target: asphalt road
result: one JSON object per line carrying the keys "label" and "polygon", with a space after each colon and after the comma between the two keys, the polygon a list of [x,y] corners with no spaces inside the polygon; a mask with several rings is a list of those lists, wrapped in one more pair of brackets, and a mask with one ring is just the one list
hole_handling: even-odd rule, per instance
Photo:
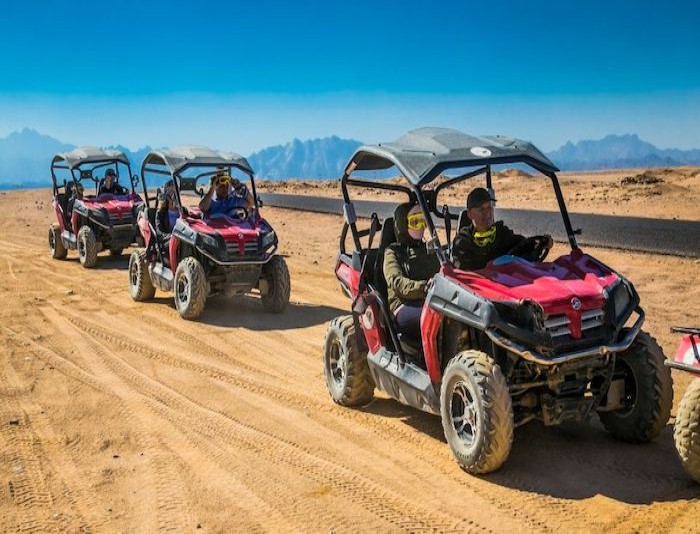
{"label": "asphalt road", "polygon": [[[599,246],[634,251],[700,258],[700,222],[683,220],[675,220],[580,214],[570,214],[573,229],[581,229],[581,234],[577,236],[578,245]],[[497,218],[502,220],[516,232],[528,235],[532,233],[532,229],[537,229],[537,233],[548,233],[557,241],[563,242],[567,241],[563,220],[558,212],[550,212],[530,210],[515,210],[498,208],[496,212]],[[269,193],[263,193],[259,195],[265,205],[284,208],[323,213],[342,214],[342,200],[335,198]],[[374,211],[382,218],[393,214],[396,204],[391,202],[356,200],[354,204],[358,217],[369,217]],[[459,213],[462,207],[449,207],[453,213]]]}

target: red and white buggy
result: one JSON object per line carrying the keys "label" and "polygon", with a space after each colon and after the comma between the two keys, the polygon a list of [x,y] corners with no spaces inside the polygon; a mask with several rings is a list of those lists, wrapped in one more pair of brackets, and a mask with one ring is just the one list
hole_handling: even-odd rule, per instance
{"label": "red and white buggy", "polygon": [[[581,250],[577,243],[557,178],[555,165],[529,142],[500,136],[475,137],[450,129],[425,128],[411,131],[394,142],[361,147],[351,156],[341,180],[345,219],[335,271],[342,288],[351,300],[350,314],[334,319],[327,330],[324,348],[325,379],[332,398],[344,407],[370,403],[375,387],[407,405],[441,416],[445,436],[458,463],[470,473],[486,473],[499,468],[509,456],[515,427],[536,419],[553,426],[567,420],[584,421],[594,412],[613,436],[628,442],[645,442],[655,437],[669,420],[673,384],[660,346],[642,328],[644,314],[631,281]],[[485,268],[471,273],[455,268],[450,258],[451,221],[464,221],[464,214],[452,213],[440,200],[450,186],[480,176],[492,192],[492,165],[527,165],[551,181],[571,251],[551,261],[545,261],[547,237],[539,236],[527,241],[533,255],[521,257],[524,247],[489,263]],[[385,248],[395,240],[393,219],[374,216],[363,226],[356,215],[349,189],[374,188],[391,191],[421,206],[428,223],[427,247],[438,257],[441,268],[429,283],[418,333],[400,332],[388,305],[383,262]],[[403,185],[371,178],[391,168],[406,179]],[[447,245],[441,243],[434,219],[444,221]],[[364,172],[369,178],[356,177]]]}

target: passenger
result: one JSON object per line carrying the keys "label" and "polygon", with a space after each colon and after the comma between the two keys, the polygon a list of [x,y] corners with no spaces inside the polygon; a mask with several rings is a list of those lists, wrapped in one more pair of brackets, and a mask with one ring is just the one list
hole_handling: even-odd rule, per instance
{"label": "passenger", "polygon": [[440,265],[436,254],[428,252],[422,238],[427,225],[425,216],[420,206],[411,204],[401,204],[396,208],[394,216],[394,227],[397,241],[387,247],[384,257],[383,270],[388,289],[389,306],[396,318],[398,331],[419,337],[421,312],[427,288],[427,283],[439,269]]}
{"label": "passenger", "polygon": [[[488,262],[507,253],[527,239],[523,236],[516,234],[501,221],[494,222],[494,204],[495,200],[486,188],[478,187],[470,192],[467,199],[467,214],[471,224],[460,229],[453,242],[452,253],[453,262],[456,267],[463,270],[476,270],[484,268]],[[553,242],[551,236],[545,234],[547,251],[552,248]],[[517,253],[526,257],[531,250],[526,250]]]}
{"label": "passenger", "polygon": [[72,192],[68,200],[66,213],[68,221],[70,222],[72,215],[73,208],[76,201],[83,198],[84,191],[84,187],[80,182],[75,182],[73,188]]}
{"label": "passenger", "polygon": [[202,198],[199,204],[200,209],[204,215],[209,216],[216,214],[226,214],[238,208],[245,208],[249,211],[254,209],[254,203],[252,195],[243,183],[227,174],[217,174],[212,177],[210,189]]}
{"label": "passenger", "polygon": [[169,181],[164,185],[163,190],[159,198],[160,202],[156,216],[156,222],[159,232],[164,235],[167,234],[169,236],[180,214],[177,206],[173,182]]}
{"label": "passenger", "polygon": [[106,170],[98,191],[98,195],[107,194],[118,195],[122,195],[127,194],[127,189],[117,183],[117,177],[116,173],[114,169],[110,168]]}

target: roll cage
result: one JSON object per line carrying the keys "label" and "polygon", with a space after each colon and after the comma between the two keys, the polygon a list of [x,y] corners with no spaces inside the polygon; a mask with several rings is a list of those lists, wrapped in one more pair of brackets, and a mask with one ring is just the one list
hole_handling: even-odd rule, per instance
{"label": "roll cage", "polygon": [[[345,238],[349,228],[357,251],[363,251],[360,239],[371,233],[373,225],[367,230],[358,231],[354,209],[348,190],[348,185],[360,187],[397,191],[407,194],[409,199],[418,203],[426,216],[429,236],[428,243],[435,251],[442,265],[451,262],[440,242],[436,226],[430,214],[444,220],[448,235],[452,220],[457,220],[460,214],[449,212],[447,205],[436,206],[440,191],[463,181],[484,174],[487,188],[492,191],[492,166],[504,164],[524,164],[546,176],[551,180],[571,248],[578,248],[575,236],[556,173],[559,169],[530,142],[503,136],[471,136],[453,129],[439,128],[421,128],[406,133],[395,142],[363,146],[357,149],[345,167],[341,180],[346,225],[341,236],[341,252],[345,253]],[[357,171],[374,171],[388,169],[395,166],[407,183],[403,185],[350,176]],[[447,170],[477,167],[455,177],[449,177],[432,189],[426,188]]]}
{"label": "roll cage", "polygon": [[126,167],[127,176],[129,177],[131,192],[134,193],[134,185],[138,177],[131,174],[130,162],[123,152],[117,150],[88,146],[82,146],[65,153],[60,153],[54,156],[51,165],[51,174],[54,196],[62,193],[61,188],[66,188],[68,182],[64,179],[61,185],[56,174],[56,170],[65,170],[69,171],[74,187],[83,180],[92,180],[95,185],[95,193],[97,195],[100,179],[94,175],[96,170],[104,168],[105,172],[111,165],[119,177],[119,165]]}
{"label": "roll cage", "polygon": [[[254,178],[254,172],[248,162],[243,156],[231,152],[217,151],[201,146],[181,146],[173,149],[150,152],[143,161],[141,169],[141,178],[145,201],[147,208],[151,209],[146,180],[146,172],[170,177],[174,187],[177,207],[181,217],[186,215],[180,196],[182,191],[191,191],[202,197],[205,193],[204,187],[198,183],[201,179],[210,177],[223,171],[231,174],[234,168],[243,172],[250,180],[252,193],[255,205],[258,204]],[[197,173],[193,176],[183,176],[190,169],[213,169]],[[159,201],[156,195],[155,207]]]}

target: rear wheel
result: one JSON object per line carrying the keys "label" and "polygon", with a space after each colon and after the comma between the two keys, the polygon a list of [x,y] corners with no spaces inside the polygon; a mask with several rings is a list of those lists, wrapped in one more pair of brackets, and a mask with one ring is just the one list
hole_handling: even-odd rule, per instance
{"label": "rear wheel", "polygon": [[208,286],[204,270],[200,262],[195,257],[186,257],[178,266],[176,271],[174,280],[175,302],[176,307],[180,315],[184,318],[190,320],[198,318],[203,312],[208,294]]}
{"label": "rear wheel", "polygon": [[498,365],[483,352],[468,350],[456,355],[447,365],[442,381],[440,396],[442,423],[446,439],[455,457],[462,468],[471,473],[487,473],[496,470],[506,461],[512,446],[514,425],[512,404],[507,383]]}
{"label": "rear wheel", "polygon": [[86,268],[91,268],[95,266],[97,259],[98,246],[94,232],[89,226],[82,226],[79,231],[78,236],[78,250],[80,263]]}
{"label": "rear wheel", "polygon": [[129,263],[129,290],[132,297],[135,301],[145,301],[151,299],[155,294],[155,288],[148,272],[145,250],[136,250],[131,255]]}
{"label": "rear wheel", "polygon": [[369,370],[365,353],[359,350],[356,335],[354,321],[352,316],[342,316],[331,321],[326,334],[324,345],[324,368],[327,387],[334,401],[342,406],[350,406],[365,405],[372,400],[375,386]]}
{"label": "rear wheel", "polygon": [[286,308],[289,302],[290,294],[290,274],[284,258],[280,256],[273,256],[271,260],[264,265],[262,269],[262,273],[266,286],[266,291],[262,291],[262,303],[264,310],[273,313],[282,313]]}
{"label": "rear wheel", "polygon": [[700,483],[700,379],[696,379],[691,382],[680,401],[674,427],[674,441],[682,463],[686,471],[696,482]]}
{"label": "rear wheel", "polygon": [[641,331],[629,349],[617,355],[615,365],[613,380],[624,380],[624,394],[621,400],[622,408],[607,412],[599,412],[599,416],[606,429],[615,437],[623,441],[637,443],[648,442],[659,434],[669,419],[673,397],[673,393],[670,369],[664,365],[665,357],[656,340],[644,331]]}
{"label": "rear wheel", "polygon": [[64,245],[61,239],[61,233],[59,225],[54,223],[50,226],[48,238],[49,242],[49,248],[53,259],[57,259],[61,260],[66,258],[67,254],[67,250]]}

